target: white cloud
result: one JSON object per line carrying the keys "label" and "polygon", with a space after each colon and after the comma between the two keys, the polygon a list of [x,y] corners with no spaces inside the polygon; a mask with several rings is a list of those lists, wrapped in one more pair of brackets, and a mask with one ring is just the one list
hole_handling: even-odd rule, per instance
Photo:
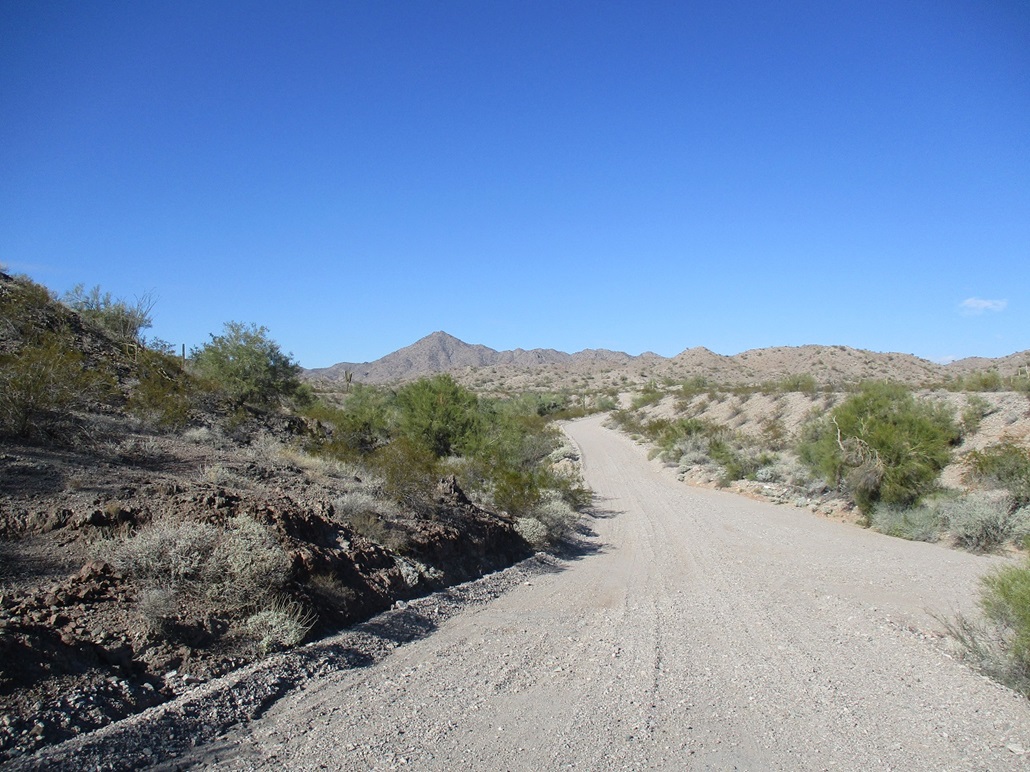
{"label": "white cloud", "polygon": [[963,314],[968,315],[978,315],[987,312],[1000,312],[1006,309],[1008,301],[1003,299],[999,300],[984,299],[976,297],[972,297],[963,301],[960,305]]}

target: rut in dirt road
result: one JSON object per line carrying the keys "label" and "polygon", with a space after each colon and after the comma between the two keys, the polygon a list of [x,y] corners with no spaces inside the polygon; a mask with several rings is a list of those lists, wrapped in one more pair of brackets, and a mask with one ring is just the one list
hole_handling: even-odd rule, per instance
{"label": "rut in dirt road", "polygon": [[469,609],[377,664],[312,681],[271,707],[265,715],[178,763],[234,769],[551,769],[563,767],[586,769],[1017,769],[1030,764],[1030,710],[1024,700],[950,658],[933,615],[972,609],[978,576],[1000,560],[892,538],[814,517],[806,512],[684,486],[628,439],[604,428],[596,416],[567,426],[583,452],[585,480],[597,492],[600,511],[587,521],[586,553],[557,572],[536,577],[485,606]]}

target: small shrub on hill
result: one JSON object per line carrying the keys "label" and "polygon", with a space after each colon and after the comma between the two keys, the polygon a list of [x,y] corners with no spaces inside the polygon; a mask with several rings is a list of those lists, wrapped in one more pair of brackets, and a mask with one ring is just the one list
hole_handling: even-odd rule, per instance
{"label": "small shrub on hill", "polygon": [[46,333],[37,341],[26,345],[17,353],[0,357],[0,432],[21,437],[47,437],[58,427],[69,411],[84,408],[94,401],[108,397],[113,385],[105,375],[86,366],[83,355],[70,346],[66,338],[54,333]]}
{"label": "small shrub on hill", "polygon": [[967,436],[976,432],[980,425],[984,417],[990,415],[993,410],[990,404],[982,397],[978,395],[969,395],[966,399],[966,404],[961,413],[961,423],[962,435]]}
{"label": "small shrub on hill", "polygon": [[79,284],[62,297],[62,303],[105,329],[115,338],[123,341],[142,342],[142,331],[152,326],[152,311],[156,301],[149,292],[131,303],[122,299],[113,298],[110,292],[102,292],[98,285],[87,291],[83,284]]}
{"label": "small shrub on hill", "polygon": [[178,358],[154,351],[143,349],[138,359],[139,381],[130,393],[126,408],[138,417],[160,428],[175,430],[184,428],[188,422],[192,403],[190,378],[184,371]]}
{"label": "small shrub on hill", "polygon": [[1010,441],[1005,441],[968,454],[967,459],[968,470],[966,476],[967,481],[1007,490],[1013,498],[1015,507],[1030,504],[1030,449],[1017,445]]}

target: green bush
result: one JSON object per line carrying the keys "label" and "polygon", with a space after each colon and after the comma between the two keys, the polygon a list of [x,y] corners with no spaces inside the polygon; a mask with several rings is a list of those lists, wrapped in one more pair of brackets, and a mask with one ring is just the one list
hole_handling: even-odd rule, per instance
{"label": "green bush", "polygon": [[294,397],[302,385],[299,380],[300,367],[269,338],[267,328],[227,321],[222,335],[211,335],[212,340],[200,348],[192,349],[190,358],[193,368],[197,375],[214,383],[235,408],[249,405],[266,408],[278,405],[282,400]]}
{"label": "green bush", "polygon": [[67,339],[55,333],[46,333],[36,342],[25,345],[17,354],[0,356],[0,433],[25,437],[35,436],[46,437],[67,417],[68,412],[88,406],[92,401],[105,398],[110,394],[113,384],[105,375],[87,366],[81,353],[70,347]]}
{"label": "green bush", "polygon": [[431,501],[442,470],[439,459],[426,447],[405,437],[397,437],[367,456],[366,462],[384,481],[383,487],[385,495],[395,501],[417,510],[424,509]]}
{"label": "green bush", "polygon": [[979,603],[984,616],[983,621],[975,621],[960,615],[953,621],[943,620],[948,630],[961,646],[967,659],[987,675],[1021,693],[1030,697],[1030,561],[1020,565],[1008,565],[997,568],[981,579]]}
{"label": "green bush", "polygon": [[633,398],[632,405],[632,409],[638,409],[642,407],[658,403],[665,396],[665,392],[659,388],[655,381],[652,380],[647,382],[638,394]]}
{"label": "green bush", "polygon": [[848,489],[861,509],[868,515],[879,501],[889,505],[910,506],[934,489],[938,475],[950,459],[951,447],[959,440],[959,431],[947,408],[931,402],[917,399],[904,386],[883,382],[864,385],[828,415],[805,428],[797,451],[801,459],[824,478],[828,484]]}
{"label": "green bush", "polygon": [[1030,562],[1021,566],[1010,565],[1001,567],[983,577],[981,591],[981,606],[987,618],[1002,630],[1014,665],[1025,674],[1030,673]]}
{"label": "green bush", "polygon": [[401,388],[396,395],[399,433],[413,442],[421,444],[439,458],[462,453],[474,443],[479,425],[478,402],[474,394],[456,383],[450,375],[439,375],[432,378],[418,380]]}
{"label": "green bush", "polygon": [[303,410],[303,415],[318,422],[329,430],[323,446],[324,451],[343,457],[358,457],[366,455],[386,444],[391,437],[389,420],[391,408],[387,393],[374,387],[357,384],[352,386],[341,407],[333,406],[318,399]]}
{"label": "green bush", "polygon": [[130,393],[126,406],[129,412],[161,428],[177,430],[183,428],[188,422],[192,404],[190,378],[183,370],[178,358],[163,353],[143,349],[138,359],[139,381]]}
{"label": "green bush", "polygon": [[797,392],[810,394],[815,393],[818,389],[818,384],[815,378],[811,374],[795,374],[787,376],[776,383],[775,390],[784,393],[792,393]]}

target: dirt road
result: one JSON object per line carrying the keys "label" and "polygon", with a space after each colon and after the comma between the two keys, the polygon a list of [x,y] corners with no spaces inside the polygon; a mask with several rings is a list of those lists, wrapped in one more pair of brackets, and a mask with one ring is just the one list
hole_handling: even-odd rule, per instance
{"label": "dirt road", "polygon": [[484,606],[469,609],[373,666],[333,674],[278,702],[259,719],[179,762],[230,769],[697,769],[1012,769],[1030,766],[1030,711],[1025,701],[949,658],[932,614],[972,609],[977,577],[999,560],[891,538],[818,518],[804,511],[758,503],[726,493],[688,488],[646,457],[644,450],[592,418],[572,424],[568,431],[583,449],[585,479],[597,492],[602,513],[588,520],[584,553],[553,573],[540,575]]}

